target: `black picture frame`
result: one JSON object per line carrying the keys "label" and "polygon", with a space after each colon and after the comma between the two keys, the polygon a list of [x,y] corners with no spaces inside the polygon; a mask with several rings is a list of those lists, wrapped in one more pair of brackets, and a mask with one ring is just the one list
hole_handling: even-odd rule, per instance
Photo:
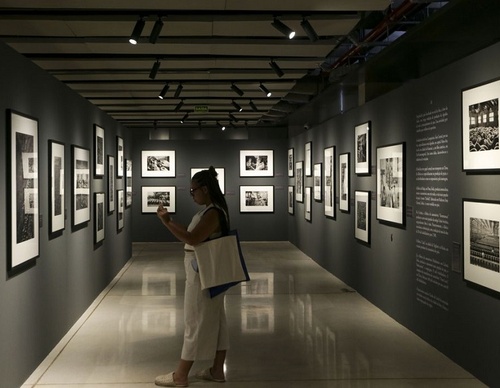
{"label": "black picture frame", "polygon": [[117,231],[120,232],[124,227],[124,213],[125,205],[124,190],[122,189],[118,189],[117,192],[117,198],[116,196],[117,204],[117,209],[116,213],[117,217]]}
{"label": "black picture frame", "polygon": [[65,144],[55,140],[49,140],[49,181],[50,185],[49,194],[49,234],[52,235],[65,229],[65,220],[66,216],[65,201]]}
{"label": "black picture frame", "polygon": [[105,173],[105,130],[100,126],[94,123],[94,177],[99,178],[104,177]]}
{"label": "black picture frame", "polygon": [[240,177],[274,177],[274,150],[240,150]]}
{"label": "black picture frame", "polygon": [[105,226],[106,222],[105,217],[106,212],[105,207],[105,192],[95,192],[94,195],[94,244],[98,244],[105,239]]}
{"label": "black picture frame", "polygon": [[107,155],[108,175],[107,189],[108,195],[108,204],[107,208],[108,214],[112,214],[115,210],[115,197],[116,199],[115,188],[116,183],[115,174],[115,157],[112,155]]}
{"label": "black picture frame", "polygon": [[304,150],[304,176],[309,177],[313,175],[312,168],[312,142],[310,141],[305,143]]}
{"label": "black picture frame", "polygon": [[129,208],[132,206],[133,194],[133,182],[132,177],[133,179],[133,173],[132,169],[133,165],[132,160],[128,159],[125,159],[125,164],[126,168],[125,175],[125,181],[126,191],[125,196],[126,194],[125,208]]}
{"label": "black picture frame", "polygon": [[91,172],[90,165],[90,149],[74,145],[71,146],[72,163],[72,214],[73,226],[76,226],[87,223],[91,217],[91,181],[90,176]]}
{"label": "black picture frame", "polygon": [[365,243],[370,244],[370,229],[371,223],[370,225],[371,206],[370,208],[371,193],[370,191],[356,190],[354,196],[355,200],[354,207],[355,217],[354,234],[356,239]]}
{"label": "black picture frame", "polygon": [[295,162],[295,195],[295,200],[300,203],[304,202],[303,201],[304,193],[303,195],[304,187],[304,167],[303,169],[304,164],[303,161],[299,161]]}
{"label": "black picture frame", "polygon": [[142,186],[141,190],[142,194],[142,213],[156,213],[159,205],[161,204],[168,210],[170,214],[174,214],[176,211],[176,186]]}
{"label": "black picture frame", "polygon": [[335,197],[336,175],[336,150],[335,146],[331,146],[324,149],[324,215],[329,218],[335,218],[336,214],[335,207]]}
{"label": "black picture frame", "polygon": [[313,197],[312,192],[312,187],[308,186],[306,186],[304,190],[304,205],[305,203],[304,210],[304,217],[306,221],[311,222],[312,220],[312,201]]}
{"label": "black picture frame", "polygon": [[345,212],[350,212],[350,153],[343,153],[339,155],[339,210]]}
{"label": "black picture frame", "polygon": [[288,213],[291,215],[295,214],[294,213],[294,204],[295,200],[294,196],[295,192],[295,188],[293,185],[289,185],[291,186],[288,186],[288,193],[287,197],[288,205]]}
{"label": "black picture frame", "polygon": [[371,175],[371,121],[366,122],[362,123],[355,126],[354,135],[354,140],[356,149],[355,154],[354,162],[355,166],[355,173],[358,175]]}
{"label": "black picture frame", "polygon": [[258,186],[242,185],[240,188],[240,213],[274,213],[274,185],[262,185]]}
{"label": "black picture frame", "polygon": [[294,149],[293,147],[288,149],[288,177],[294,177],[295,168],[294,159]]}
{"label": "black picture frame", "polygon": [[124,145],[123,138],[119,136],[116,136],[116,174],[117,178],[122,178],[124,175],[124,162],[125,164],[124,155]]}
{"label": "black picture frame", "polygon": [[323,190],[322,181],[322,174],[323,172],[322,167],[322,163],[315,163],[314,165],[313,180],[313,199],[318,202],[322,201]]}

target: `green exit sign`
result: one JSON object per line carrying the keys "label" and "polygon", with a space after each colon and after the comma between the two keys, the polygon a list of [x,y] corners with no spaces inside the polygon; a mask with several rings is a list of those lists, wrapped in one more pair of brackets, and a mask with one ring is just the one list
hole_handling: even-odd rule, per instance
{"label": "green exit sign", "polygon": [[203,113],[205,113],[209,111],[209,109],[207,105],[196,105],[194,108],[194,112]]}

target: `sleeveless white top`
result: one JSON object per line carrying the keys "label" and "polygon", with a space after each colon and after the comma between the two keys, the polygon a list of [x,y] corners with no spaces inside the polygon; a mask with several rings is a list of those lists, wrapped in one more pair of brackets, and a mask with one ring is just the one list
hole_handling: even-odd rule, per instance
{"label": "sleeveless white top", "polygon": [[[190,232],[193,230],[200,221],[204,213],[209,209],[216,206],[213,205],[215,204],[210,204],[210,205],[201,210],[194,215],[190,223],[187,228],[187,231]],[[221,236],[222,232],[215,232],[209,236],[209,239],[212,239],[217,238]],[[194,250],[193,246],[186,243],[184,246],[185,251],[186,250]],[[224,214],[226,213],[223,210]],[[226,218],[227,220],[227,216],[226,214]]]}

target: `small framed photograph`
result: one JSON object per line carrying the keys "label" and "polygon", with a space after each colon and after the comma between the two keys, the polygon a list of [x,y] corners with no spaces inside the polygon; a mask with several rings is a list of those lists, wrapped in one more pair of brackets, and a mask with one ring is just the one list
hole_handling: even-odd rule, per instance
{"label": "small framed photograph", "polygon": [[500,244],[499,236],[500,214],[500,202],[496,201],[484,201],[463,199],[463,238],[464,280],[471,282],[495,291],[500,293],[500,256],[499,252]]}
{"label": "small framed photograph", "polygon": [[72,161],[73,183],[72,211],[73,225],[74,226],[88,222],[90,219],[90,204],[91,200],[90,195],[90,153],[89,149],[83,148],[72,144]]}
{"label": "small framed photograph", "polygon": [[295,190],[295,197],[297,202],[303,202],[304,177],[303,166],[303,161],[299,161],[295,163],[295,177],[296,181]]}
{"label": "small framed photograph", "polygon": [[370,205],[371,191],[355,191],[355,238],[366,243],[370,243]]}
{"label": "small framed photograph", "polygon": [[371,134],[370,130],[371,124],[370,122],[366,122],[355,126],[355,144],[356,148],[355,157],[355,173],[358,175],[370,175],[370,162],[371,158],[370,154],[371,146]]}
{"label": "small framed photograph", "polygon": [[171,214],[175,213],[176,209],[176,186],[142,186],[142,213],[156,213],[159,205],[162,204]]}
{"label": "small framed photograph", "polygon": [[397,144],[379,147],[377,149],[377,219],[381,221],[398,225],[404,225],[405,221],[405,214],[404,210],[405,204],[405,142]]}
{"label": "small framed photograph", "polygon": [[96,244],[104,240],[105,236],[105,192],[95,192],[94,195],[94,243]]}
{"label": "small framed photograph", "polygon": [[117,169],[116,176],[121,179],[124,175],[124,162],[125,164],[124,155],[124,147],[123,138],[119,136],[116,137],[117,141],[117,156],[116,165]]}
{"label": "small framed photograph", "polygon": [[175,177],[176,168],[175,167],[175,150],[146,150],[141,152],[141,165],[142,177]]}
{"label": "small framed photograph", "polygon": [[288,177],[293,177],[294,175],[294,148],[289,148],[288,151]]}
{"label": "small framed photograph", "polygon": [[53,140],[49,140],[49,163],[50,173],[49,180],[50,184],[49,203],[49,211],[50,215],[49,222],[49,233],[53,234],[64,229],[65,227],[65,199],[64,195],[65,179],[64,173],[65,163],[65,144]]}
{"label": "small framed photograph", "polygon": [[294,186],[288,186],[288,198],[287,196],[288,202],[288,213],[291,215],[295,214],[294,213],[294,196],[295,190]]}
{"label": "small framed photograph", "polygon": [[[222,194],[225,194],[225,172],[224,168],[215,168],[215,170],[217,174],[217,178]],[[207,170],[209,168],[207,167],[205,168],[191,168],[191,179],[198,172],[203,170]]]}
{"label": "small framed photograph", "polygon": [[463,171],[477,171],[500,170],[499,120],[500,80],[496,80],[482,85],[467,89],[462,91],[462,147]]}
{"label": "small framed photograph", "polygon": [[304,204],[305,202],[304,212],[304,216],[307,221],[311,221],[312,219],[312,188],[308,186],[306,187],[305,188],[305,197]]}
{"label": "small framed photograph", "polygon": [[304,167],[305,171],[305,176],[312,176],[312,142],[307,142],[305,145],[305,155],[304,159],[305,163]]}
{"label": "small framed photograph", "polygon": [[117,192],[117,232],[121,231],[124,227],[124,211],[125,207],[124,198],[124,190],[120,188]]}
{"label": "small framed photograph", "polygon": [[324,149],[324,213],[326,217],[335,218],[335,147],[333,146]]}
{"label": "small framed photograph", "polygon": [[240,186],[240,213],[251,212],[274,212],[274,186]]}
{"label": "small framed photograph", "polygon": [[7,263],[9,272],[24,269],[39,256],[40,248],[39,225],[39,196],[38,121],[35,119],[8,109],[7,114],[7,144],[6,149],[8,154],[7,161],[7,201],[8,205],[7,216]]}
{"label": "small framed photograph", "polygon": [[128,159],[126,159],[126,164],[125,162],[126,168],[126,181],[125,179],[126,187],[126,196],[125,207],[127,208],[131,207],[132,203],[133,192],[132,187],[132,160]]}
{"label": "small framed photograph", "polygon": [[273,150],[240,150],[240,177],[274,177],[274,171]]}
{"label": "small framed photograph", "polygon": [[339,209],[345,212],[349,212],[349,205],[350,195],[349,191],[350,185],[350,180],[349,157],[349,153],[344,153],[339,155]]}
{"label": "small framed photograph", "polygon": [[103,177],[105,172],[105,140],[104,129],[98,125],[94,124],[94,177]]}
{"label": "small framed photograph", "polygon": [[115,160],[114,156],[110,155],[108,155],[108,191],[108,214],[112,214],[115,210],[115,173],[114,175],[115,167]]}
{"label": "small framed photograph", "polygon": [[319,203],[322,199],[322,189],[323,191],[322,184],[322,163],[318,163],[314,164],[314,186],[313,197],[315,201],[319,201]]}

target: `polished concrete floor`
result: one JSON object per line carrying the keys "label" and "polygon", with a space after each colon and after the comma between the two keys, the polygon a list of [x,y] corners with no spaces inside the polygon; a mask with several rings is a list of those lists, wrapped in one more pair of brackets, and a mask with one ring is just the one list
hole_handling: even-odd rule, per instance
{"label": "polished concrete floor", "polygon": [[[229,291],[225,301],[230,329],[231,345],[226,364],[226,388],[365,387],[484,387],[474,377],[382,312],[287,242],[249,243],[242,244],[252,281]],[[151,388],[156,375],[167,373],[174,369],[181,351],[183,327],[183,289],[184,277],[182,245],[177,243],[135,243],[132,259],[26,382],[22,387],[62,388]],[[193,378],[189,381],[192,387],[216,386],[221,384],[200,381]],[[196,362],[192,373],[206,366],[208,362]]]}

